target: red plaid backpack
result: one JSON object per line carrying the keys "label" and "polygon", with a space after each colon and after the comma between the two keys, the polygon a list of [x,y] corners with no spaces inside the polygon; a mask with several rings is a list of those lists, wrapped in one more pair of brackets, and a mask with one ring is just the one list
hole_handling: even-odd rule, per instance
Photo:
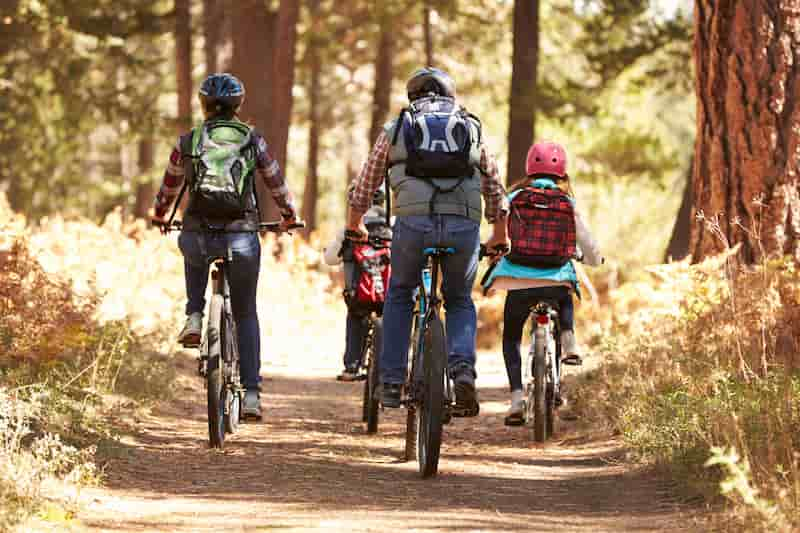
{"label": "red plaid backpack", "polygon": [[512,200],[508,225],[511,244],[511,251],[508,258],[511,262],[526,266],[549,268],[562,266],[572,258],[576,252],[576,236],[575,213],[572,201],[565,193],[558,189],[549,189],[526,187],[517,193]]}

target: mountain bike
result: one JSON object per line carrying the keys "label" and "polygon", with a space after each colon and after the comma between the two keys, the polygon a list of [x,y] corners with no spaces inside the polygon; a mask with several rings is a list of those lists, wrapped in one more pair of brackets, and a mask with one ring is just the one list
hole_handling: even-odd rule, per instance
{"label": "mountain bike", "polygon": [[464,411],[455,404],[452,384],[446,372],[447,362],[446,332],[441,316],[442,299],[439,294],[439,284],[442,258],[455,253],[454,248],[434,247],[424,250],[426,265],[421,274],[413,325],[410,367],[404,389],[405,393],[403,404],[407,409],[405,458],[410,461],[416,451],[420,474],[425,478],[437,475],[443,428],[455,416],[475,416]]}
{"label": "mountain bike", "polygon": [[[531,314],[534,318],[532,330],[532,340],[525,369],[527,385],[527,395],[525,403],[525,420],[530,426],[533,439],[537,442],[544,442],[555,433],[556,419],[555,412],[563,403],[561,393],[561,335],[559,317],[560,308],[556,301],[544,299],[531,306]],[[497,257],[502,253],[490,252],[481,244],[480,257]],[[579,262],[581,257],[575,257]]]}
{"label": "mountain bike", "polygon": [[[241,411],[245,390],[241,383],[240,374],[240,361],[236,323],[232,310],[230,298],[230,289],[226,273],[226,265],[233,258],[230,249],[226,257],[211,257],[208,262],[214,267],[211,272],[212,284],[212,295],[208,307],[206,330],[199,345],[183,345],[188,348],[199,348],[200,354],[197,359],[198,373],[205,381],[207,393],[207,404],[209,443],[211,448],[223,448],[226,433],[234,434],[242,418]],[[182,230],[182,221],[163,223],[153,222],[164,233]],[[281,223],[259,223],[259,231],[281,232]],[[209,232],[224,232],[223,228],[209,225],[204,229]],[[305,224],[300,222],[291,226],[288,230],[303,228]]]}
{"label": "mountain bike", "polygon": [[[362,420],[367,426],[367,434],[373,434],[378,431],[380,408],[378,391],[380,384],[379,357],[383,330],[382,319],[377,310],[372,310],[362,317],[367,333],[364,338],[361,350],[360,368],[367,372],[359,378],[364,380],[362,407]],[[355,261],[352,255],[352,245],[363,242],[358,233],[347,230],[345,236],[342,252],[345,268],[345,277],[350,280],[353,275],[352,269]],[[386,248],[392,239],[370,236],[366,241],[375,248]],[[388,290],[387,286],[384,290]]]}

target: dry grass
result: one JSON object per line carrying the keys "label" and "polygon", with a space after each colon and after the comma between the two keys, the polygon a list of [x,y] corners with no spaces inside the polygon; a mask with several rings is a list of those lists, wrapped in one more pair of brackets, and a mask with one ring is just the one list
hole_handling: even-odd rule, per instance
{"label": "dry grass", "polygon": [[700,492],[710,496],[723,493],[731,503],[722,528],[773,531],[800,528],[799,419],[800,409],[800,274],[792,260],[772,260],[754,268],[735,265],[735,251],[694,266],[683,263],[650,268],[655,280],[627,285],[611,293],[613,325],[599,348],[608,362],[584,380],[579,406],[587,418],[606,420],[621,433],[640,459],[666,466]]}

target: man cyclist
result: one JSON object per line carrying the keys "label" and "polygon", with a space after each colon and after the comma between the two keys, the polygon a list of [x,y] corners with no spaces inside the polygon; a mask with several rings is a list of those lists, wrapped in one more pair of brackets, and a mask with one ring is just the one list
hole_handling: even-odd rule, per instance
{"label": "man cyclist", "polygon": [[[183,217],[183,227],[178,241],[184,260],[187,300],[186,310],[187,320],[178,341],[189,348],[200,344],[210,259],[224,257],[232,259],[227,269],[232,308],[237,325],[242,379],[246,392],[242,412],[245,417],[261,418],[260,391],[260,335],[256,304],[256,290],[260,267],[261,248],[257,233],[260,220],[254,179],[262,179],[280,209],[284,231],[296,221],[296,211],[279,164],[272,158],[262,135],[239,120],[237,114],[245,98],[245,87],[235,76],[228,74],[213,74],[206,78],[199,91],[199,98],[205,119],[202,125],[180,137],[172,153],[154,206],[156,222],[163,222],[167,212],[184,186],[189,190],[189,202]],[[233,205],[230,192],[220,186],[220,179],[232,180]],[[225,148],[238,140],[237,150],[226,152]],[[220,196],[220,191],[227,193],[228,197]],[[215,172],[206,167],[207,161]],[[200,154],[212,154],[207,158]]]}
{"label": "man cyclist", "polygon": [[416,71],[407,82],[407,93],[411,106],[386,125],[376,141],[349,197],[348,229],[366,235],[362,217],[370,206],[372,195],[386,179],[393,195],[395,222],[393,233],[390,288],[384,307],[384,334],[380,366],[382,373],[382,404],[387,407],[400,407],[402,385],[405,381],[415,292],[424,263],[424,249],[433,246],[453,247],[456,253],[443,258],[443,293],[445,306],[449,374],[454,381],[457,404],[462,412],[477,416],[479,406],[475,386],[475,353],[477,317],[471,294],[477,271],[480,238],[479,231],[482,211],[481,196],[486,202],[485,217],[494,229],[487,245],[493,248],[508,244],[506,221],[508,207],[495,160],[489,154],[481,140],[480,122],[457,104],[454,80],[442,70],[428,67]]}

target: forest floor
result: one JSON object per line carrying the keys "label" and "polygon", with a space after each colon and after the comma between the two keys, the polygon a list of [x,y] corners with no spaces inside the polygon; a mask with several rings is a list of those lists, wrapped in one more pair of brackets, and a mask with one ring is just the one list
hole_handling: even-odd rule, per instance
{"label": "forest floor", "polygon": [[506,379],[499,354],[482,353],[478,363],[482,413],[475,419],[458,419],[446,427],[438,478],[421,480],[415,462],[399,462],[403,446],[405,410],[384,410],[379,435],[367,436],[360,421],[361,385],[336,383],[339,354],[298,354],[294,359],[271,361],[264,369],[264,422],[242,426],[221,451],[208,450],[203,385],[193,373],[195,360],[188,353],[177,356],[180,372],[173,401],[163,402],[145,414],[125,415],[126,433],[108,461],[102,486],[83,491],[77,527],[94,531],[271,531],[666,531],[697,530],[694,508],[680,504],[667,480],[652,471],[626,464],[620,442],[592,430],[590,423],[562,422],[556,439],[544,446],[531,443],[527,428],[506,428],[502,421],[507,404]]}

